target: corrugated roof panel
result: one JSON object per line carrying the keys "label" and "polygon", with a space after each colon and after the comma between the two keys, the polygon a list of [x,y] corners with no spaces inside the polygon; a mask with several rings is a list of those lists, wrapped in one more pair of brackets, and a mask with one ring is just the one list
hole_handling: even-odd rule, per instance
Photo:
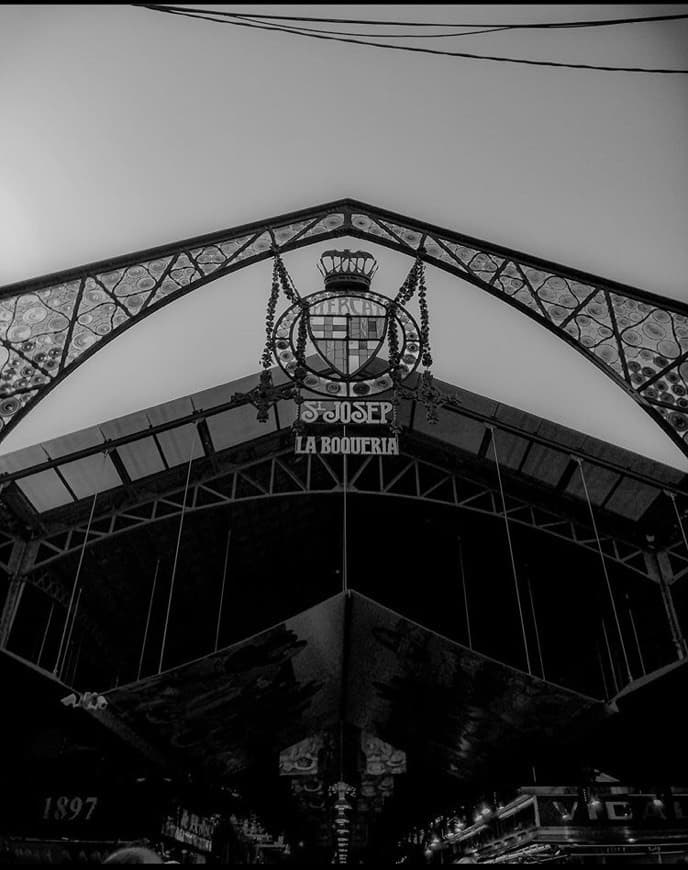
{"label": "corrugated roof panel", "polygon": [[[601,505],[609,494],[613,486],[619,481],[620,475],[601,467],[584,462],[583,471],[588,492],[591,502],[595,505]],[[586,500],[586,495],[581,475],[577,470],[567,486],[565,492],[582,500]]]}
{"label": "corrugated roof panel", "polygon": [[[495,429],[494,434],[499,462],[508,467],[514,469],[518,468],[530,442],[525,439],[503,430]],[[491,458],[495,458],[491,447],[487,455]]]}
{"label": "corrugated roof panel", "polygon": [[103,443],[104,439],[102,433],[98,427],[92,427],[54,439],[43,444],[44,448],[51,458],[58,458],[74,452],[95,446]]}
{"label": "corrugated roof panel", "polygon": [[568,428],[546,420],[542,420],[540,425],[537,430],[536,434],[543,438],[550,440],[572,450],[579,449],[585,440],[586,436]]}
{"label": "corrugated roof panel", "polygon": [[558,451],[534,442],[522,469],[523,473],[551,486],[556,486],[560,480],[569,462],[570,458],[568,454]]}
{"label": "corrugated roof panel", "polygon": [[500,404],[497,409],[495,416],[497,420],[507,423],[520,429],[526,432],[536,432],[541,422],[540,418],[534,416],[528,413],[507,405]]}
{"label": "corrugated roof panel", "polygon": [[[273,432],[276,428],[274,415],[270,415],[269,421],[263,424],[257,421],[257,409],[252,405],[244,405],[207,418],[207,422],[215,450],[220,451],[229,447]],[[282,420],[282,406],[280,406],[280,420]]]}
{"label": "corrugated roof panel", "polygon": [[447,392],[454,395],[463,407],[488,416],[494,416],[500,404],[496,401],[456,387],[444,382],[438,382],[437,386]]}
{"label": "corrugated roof panel", "polygon": [[123,485],[122,481],[109,457],[104,458],[102,454],[96,454],[59,466],[60,472],[76,496],[80,499]]}
{"label": "corrugated roof panel", "polygon": [[184,398],[165,403],[147,410],[146,413],[149,420],[152,425],[156,425],[180,419],[193,413],[194,409],[190,397],[184,397]]}
{"label": "corrugated roof panel", "polygon": [[627,477],[624,477],[605,507],[609,510],[635,521],[639,520],[650,506],[662,494],[659,490]]}
{"label": "corrugated roof panel", "polygon": [[292,425],[296,418],[296,404],[290,400],[287,400],[277,403],[277,411],[279,419],[280,428],[284,429]]}
{"label": "corrugated roof panel", "polygon": [[189,462],[191,452],[194,460],[204,455],[201,439],[194,424],[185,424],[179,427],[158,433],[157,437],[166,460],[170,467]]}
{"label": "corrugated roof panel", "polygon": [[485,431],[484,424],[462,416],[458,413],[440,410],[438,423],[432,424],[427,422],[422,408],[418,408],[415,416],[414,429],[430,436],[450,443],[462,449],[475,454],[479,450]]}
{"label": "corrugated roof panel", "polygon": [[128,473],[132,480],[137,480],[141,478],[164,470],[165,468],[162,458],[153,437],[146,437],[131,443],[120,446],[117,451]]}
{"label": "corrugated roof panel", "polygon": [[146,413],[142,411],[109,421],[99,426],[106,439],[113,439],[128,436],[140,432],[146,431],[149,427],[149,421]]}
{"label": "corrugated roof panel", "polygon": [[47,460],[49,458],[40,444],[9,453],[0,457],[0,473],[8,473],[29,468]]}
{"label": "corrugated roof panel", "polygon": [[[235,382],[210,388],[194,394],[190,397],[194,408],[197,410],[202,410],[211,409],[220,405],[225,404],[230,401],[232,395],[237,392],[247,392],[249,388],[237,386]],[[254,376],[252,386],[256,385],[258,378]]]}
{"label": "corrugated roof panel", "polygon": [[75,502],[53,468],[19,480],[17,484],[33,506],[39,513],[68,504]]}

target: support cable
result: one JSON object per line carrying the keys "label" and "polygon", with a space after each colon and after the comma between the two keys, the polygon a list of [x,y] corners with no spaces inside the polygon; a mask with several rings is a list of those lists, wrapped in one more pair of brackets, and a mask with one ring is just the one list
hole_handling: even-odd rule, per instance
{"label": "support cable", "polygon": [[42,658],[47,639],[51,625],[52,620],[55,606],[55,602],[52,600],[46,627],[43,636],[42,642],[39,651],[37,660],[37,664],[40,668],[40,663]]}
{"label": "support cable", "polygon": [[608,636],[605,620],[603,618],[601,621],[603,634],[609,660],[612,680],[614,686],[615,694],[618,694],[619,688],[615,667]]}
{"label": "support cable", "polygon": [[522,631],[522,635],[528,673],[532,676],[532,670],[526,632],[515,560],[506,508],[505,498],[497,450],[495,430],[493,426],[486,427],[490,432],[493,449],[504,518],[509,552],[510,556],[516,598]]}
{"label": "support cable", "polygon": [[642,674],[644,677],[647,672],[645,663],[640,643],[634,616],[632,610],[629,596],[626,594],[625,598],[626,602],[627,610],[636,646],[637,653],[641,668]]}
{"label": "support cable", "polygon": [[686,550],[688,553],[688,538],[681,516],[680,512],[677,505],[675,493],[666,491],[668,496],[671,498],[676,515],[678,523]]}
{"label": "support cable", "polygon": [[228,530],[226,548],[223,571],[223,575],[220,598],[217,622],[216,631],[214,651],[217,652],[219,645],[219,640],[224,599],[228,565],[232,529],[231,526]]}
{"label": "support cable", "polygon": [[[53,672],[58,678],[63,664],[63,650],[66,656],[65,643],[69,628],[70,621],[72,617],[72,611],[79,583],[82,566],[87,543],[89,538],[91,526],[93,519],[98,493],[99,486],[94,492],[90,512],[82,545],[74,581],[71,592],[66,616]],[[100,484],[104,479],[104,471],[109,451],[105,450],[103,456],[103,463]]]}
{"label": "support cable", "polygon": [[542,678],[546,679],[543,656],[542,652],[539,629],[537,622],[531,581],[529,572],[526,577],[531,612],[535,633],[537,650]]}
{"label": "support cable", "polygon": [[69,652],[72,641],[73,634],[76,623],[77,617],[79,611],[80,603],[82,597],[83,587],[80,587],[74,608],[74,612],[67,640],[65,647],[63,660],[61,670],[61,677],[63,672],[67,670],[67,664]]}
{"label": "support cable", "polygon": [[137,675],[137,680],[140,680],[143,666],[145,652],[153,606],[159,570],[160,564],[160,559],[158,559],[156,563],[150,599],[140,657]]}
{"label": "support cable", "polygon": [[599,534],[583,468],[582,459],[579,457],[573,457],[578,464],[591,519],[601,563],[619,639],[627,675],[629,683],[633,680],[628,656],[624,640],[620,621],[611,583],[606,564]]}
{"label": "support cable", "polygon": [[471,628],[470,621],[468,601],[466,579],[463,555],[463,545],[460,537],[458,537],[459,560],[459,569],[462,585],[466,622],[468,645],[469,649],[473,649]]}
{"label": "support cable", "polygon": [[599,664],[603,687],[605,701],[609,700],[610,694],[608,685],[604,669],[600,648],[598,643],[596,651],[597,659]]}
{"label": "support cable", "polygon": [[158,673],[162,672],[167,636],[170,615],[174,589],[183,525],[187,504],[187,498],[196,437],[197,433],[196,427],[194,426],[192,435],[183,500],[175,551],[169,594],[162,639]]}

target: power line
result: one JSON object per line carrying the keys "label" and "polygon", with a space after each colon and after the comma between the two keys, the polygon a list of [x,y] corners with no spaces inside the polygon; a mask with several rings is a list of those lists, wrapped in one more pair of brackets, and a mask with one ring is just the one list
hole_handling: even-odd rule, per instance
{"label": "power line", "polygon": [[189,11],[187,7],[178,7],[144,4],[135,4],[149,10],[235,26],[281,32],[305,37],[401,51],[435,55],[435,56],[456,57],[505,63],[555,68],[584,69],[601,71],[638,72],[657,74],[688,74],[688,69],[653,68],[637,67],[622,67],[603,65],[581,64],[547,61],[450,51],[361,40],[348,37],[309,32],[279,25],[252,23],[246,20],[237,20],[233,17],[218,18],[204,10]]}
{"label": "power line", "polygon": [[605,19],[569,22],[503,23],[469,23],[463,24],[455,22],[444,23],[432,22],[385,21],[375,20],[278,15],[259,13],[236,13],[214,10],[174,6],[164,4],[154,7],[148,4],[134,4],[155,8],[162,8],[184,12],[206,13],[231,18],[258,19],[292,21],[304,21],[316,23],[352,24],[360,25],[411,27],[459,27],[513,29],[549,29],[601,27],[672,20],[687,19],[688,13],[680,13],[654,16],[630,17],[615,19]]}
{"label": "power line", "polygon": [[[469,30],[459,33],[455,32],[447,33],[423,33],[422,35],[409,33],[400,34],[386,33],[361,33],[353,31],[334,31],[330,29],[323,29],[300,26],[296,28],[299,32],[316,33],[324,33],[342,36],[355,36],[359,38],[369,37],[374,38],[414,39],[421,38],[425,39],[446,38],[451,38],[463,36],[469,36],[510,30],[510,26],[498,26],[475,30]],[[260,19],[253,16],[243,15],[231,16],[231,17],[260,24]],[[280,25],[271,25],[271,29],[280,30]]]}

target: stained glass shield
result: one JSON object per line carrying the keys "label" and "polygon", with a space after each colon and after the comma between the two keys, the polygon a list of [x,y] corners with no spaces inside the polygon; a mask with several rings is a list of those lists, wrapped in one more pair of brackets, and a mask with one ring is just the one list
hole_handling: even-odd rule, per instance
{"label": "stained glass shield", "polygon": [[387,325],[387,313],[384,307],[370,300],[356,297],[338,297],[312,307],[308,315],[308,331],[317,351],[327,363],[341,375],[346,378],[354,376],[364,368],[379,352],[385,337]]}

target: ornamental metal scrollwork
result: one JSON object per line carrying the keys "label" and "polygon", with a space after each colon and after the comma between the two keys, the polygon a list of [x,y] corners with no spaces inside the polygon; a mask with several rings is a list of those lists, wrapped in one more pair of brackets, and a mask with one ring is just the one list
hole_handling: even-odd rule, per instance
{"label": "ornamental metal scrollwork", "polygon": [[688,455],[688,305],[613,282],[348,199],[267,220],[0,288],[0,441],[59,382],[110,340],[166,304],[211,281],[274,255],[331,239],[349,237],[376,243],[440,268],[505,301],[566,341],[621,386]]}

